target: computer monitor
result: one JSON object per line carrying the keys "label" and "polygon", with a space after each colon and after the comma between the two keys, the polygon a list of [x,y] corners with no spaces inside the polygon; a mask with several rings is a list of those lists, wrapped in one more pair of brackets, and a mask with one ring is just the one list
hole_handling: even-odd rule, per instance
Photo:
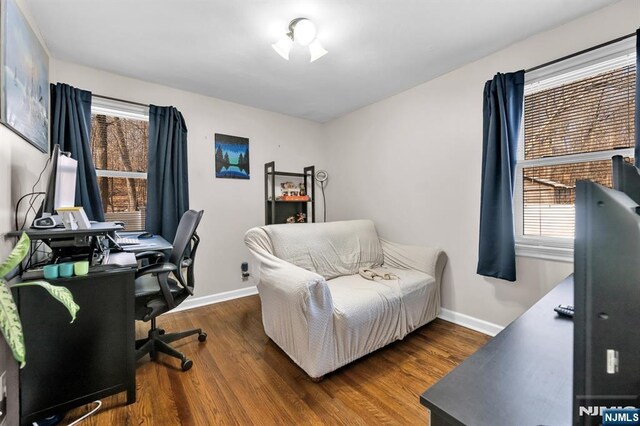
{"label": "computer monitor", "polygon": [[[33,227],[44,228],[50,228],[61,224],[61,222],[55,219],[56,215],[56,209],[63,207],[71,207],[75,206],[75,202],[77,171],[77,161],[71,158],[68,153],[61,152],[59,145],[55,145],[52,152],[45,195],[38,217],[34,221]],[[48,216],[54,219],[47,220]]]}
{"label": "computer monitor", "polygon": [[625,162],[623,157],[619,155],[612,157],[613,187],[615,189],[621,191],[628,195],[631,199],[640,205],[640,169],[629,163]]}
{"label": "computer monitor", "polygon": [[574,318],[574,403],[573,414],[574,424],[585,425],[602,424],[603,407],[640,407],[640,264],[640,207],[625,193],[587,181],[578,181],[576,189],[576,228],[574,258],[575,313]]}

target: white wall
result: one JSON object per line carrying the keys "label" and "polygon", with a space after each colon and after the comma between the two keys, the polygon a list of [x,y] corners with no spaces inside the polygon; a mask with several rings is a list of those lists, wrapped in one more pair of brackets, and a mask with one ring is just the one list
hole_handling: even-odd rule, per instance
{"label": "white wall", "polygon": [[[5,233],[14,230],[14,212],[15,204],[22,195],[31,191],[34,184],[47,159],[47,154],[43,153],[9,129],[3,125],[0,125],[0,260],[9,254],[15,242],[13,239],[6,240],[1,236]],[[32,18],[23,0],[15,0],[25,17],[45,48],[48,52],[39,31]],[[21,219],[29,200],[24,200],[19,215]],[[44,185],[38,185],[35,190],[41,190]]]}
{"label": "white wall", "polygon": [[327,160],[332,184],[328,192],[329,220],[370,218],[375,221],[380,234],[386,238],[404,243],[440,246],[450,258],[444,275],[443,304],[445,308],[500,325],[506,325],[539,299],[572,270],[572,264],[518,257],[518,281],[513,283],[476,275],[479,218],[482,136],[482,93],[484,83],[497,72],[508,72],[535,66],[635,31],[640,21],[640,1],[626,0],[562,26],[538,35],[402,93],[359,110],[326,124],[324,130],[330,156]]}
{"label": "white wall", "polygon": [[[232,103],[65,62],[53,59],[51,66],[51,82],[62,82],[99,94],[144,103],[175,106],[184,115],[188,130],[188,153],[191,208],[206,210],[198,231],[202,240],[198,250],[196,273],[196,296],[209,295],[255,285],[254,279],[242,282],[240,264],[248,260],[254,273],[253,260],[243,242],[244,233],[251,227],[264,225],[264,204],[263,167],[266,162],[276,160],[277,170],[302,171],[302,167],[314,164],[320,168],[321,148],[320,127],[317,123]],[[250,180],[222,179],[215,178],[214,161],[214,133],[221,133],[250,138]]]}
{"label": "white wall", "polygon": [[[0,235],[10,231],[14,229],[14,212],[15,204],[22,195],[30,192],[46,160],[47,156],[4,126],[0,125]],[[5,240],[3,236],[0,240],[0,260],[7,256],[15,243],[14,239]],[[29,200],[24,200],[21,205],[20,220]],[[41,189],[40,185],[36,190]]]}
{"label": "white wall", "polygon": [[[22,195],[31,191],[46,161],[47,156],[3,125],[0,125],[0,261],[4,260],[15,244],[15,239],[5,239],[3,234],[14,229],[14,212],[15,204]],[[18,424],[19,415],[18,388],[18,367],[3,337],[0,337],[0,372],[7,371],[8,376],[7,390],[8,394],[7,413],[7,424]],[[22,0],[15,1],[38,36],[39,32]],[[19,215],[21,219],[27,204],[26,199],[22,204]],[[41,190],[43,186],[39,185],[35,190]]]}
{"label": "white wall", "polygon": [[[11,250],[16,241],[15,239],[5,239],[3,234],[14,229],[14,211],[15,203],[21,195],[30,192],[46,160],[47,156],[4,126],[0,125],[0,261],[4,260]],[[0,337],[0,373],[7,371],[8,383],[7,387],[8,397],[7,410],[8,419],[7,424],[18,424],[19,409],[18,402],[18,364],[13,359],[10,349],[6,344],[3,337]],[[27,203],[23,201],[20,216],[21,218]]]}

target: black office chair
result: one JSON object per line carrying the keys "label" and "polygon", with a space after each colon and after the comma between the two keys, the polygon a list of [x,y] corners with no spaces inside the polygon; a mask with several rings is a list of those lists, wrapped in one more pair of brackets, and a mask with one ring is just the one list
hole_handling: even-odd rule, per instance
{"label": "black office chair", "polygon": [[[137,255],[138,260],[145,260],[151,263],[138,269],[135,282],[135,320],[151,321],[151,326],[147,338],[136,341],[136,359],[140,359],[148,353],[153,360],[161,352],[182,360],[181,366],[183,371],[189,370],[193,363],[186,356],[168,344],[183,338],[197,334],[199,342],[205,342],[207,335],[200,329],[193,329],[188,331],[165,334],[164,330],[157,327],[156,317],[173,309],[188,297],[192,295],[195,283],[194,276],[194,262],[197,249],[200,239],[195,231],[205,211],[188,210],[182,217],[176,232],[171,253],[168,262],[164,262],[164,255],[159,252],[144,252]],[[186,281],[183,275],[183,268],[187,268]],[[175,279],[169,278],[170,273]]]}

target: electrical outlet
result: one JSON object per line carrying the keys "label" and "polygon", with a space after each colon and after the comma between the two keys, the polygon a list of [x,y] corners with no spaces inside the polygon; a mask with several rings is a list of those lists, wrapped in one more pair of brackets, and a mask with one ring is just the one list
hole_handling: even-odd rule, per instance
{"label": "electrical outlet", "polygon": [[243,262],[241,265],[241,266],[242,275],[241,273],[242,278],[243,281],[249,280],[248,279],[250,275],[249,270],[249,266],[248,262]]}
{"label": "electrical outlet", "polygon": [[7,414],[7,386],[6,381],[7,373],[5,370],[0,377],[0,426],[5,426]]}

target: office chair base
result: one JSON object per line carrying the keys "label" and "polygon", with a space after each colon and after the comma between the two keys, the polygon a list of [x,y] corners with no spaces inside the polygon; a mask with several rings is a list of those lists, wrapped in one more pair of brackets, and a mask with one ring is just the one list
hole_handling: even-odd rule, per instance
{"label": "office chair base", "polygon": [[194,363],[183,354],[172,347],[169,343],[197,334],[200,342],[206,342],[207,334],[200,329],[194,329],[182,332],[170,333],[165,333],[165,330],[156,328],[155,321],[152,320],[152,328],[149,330],[148,337],[144,339],[140,339],[136,341],[136,359],[138,360],[148,354],[152,360],[156,360],[159,352],[181,360],[181,365],[182,371],[188,371]]}

